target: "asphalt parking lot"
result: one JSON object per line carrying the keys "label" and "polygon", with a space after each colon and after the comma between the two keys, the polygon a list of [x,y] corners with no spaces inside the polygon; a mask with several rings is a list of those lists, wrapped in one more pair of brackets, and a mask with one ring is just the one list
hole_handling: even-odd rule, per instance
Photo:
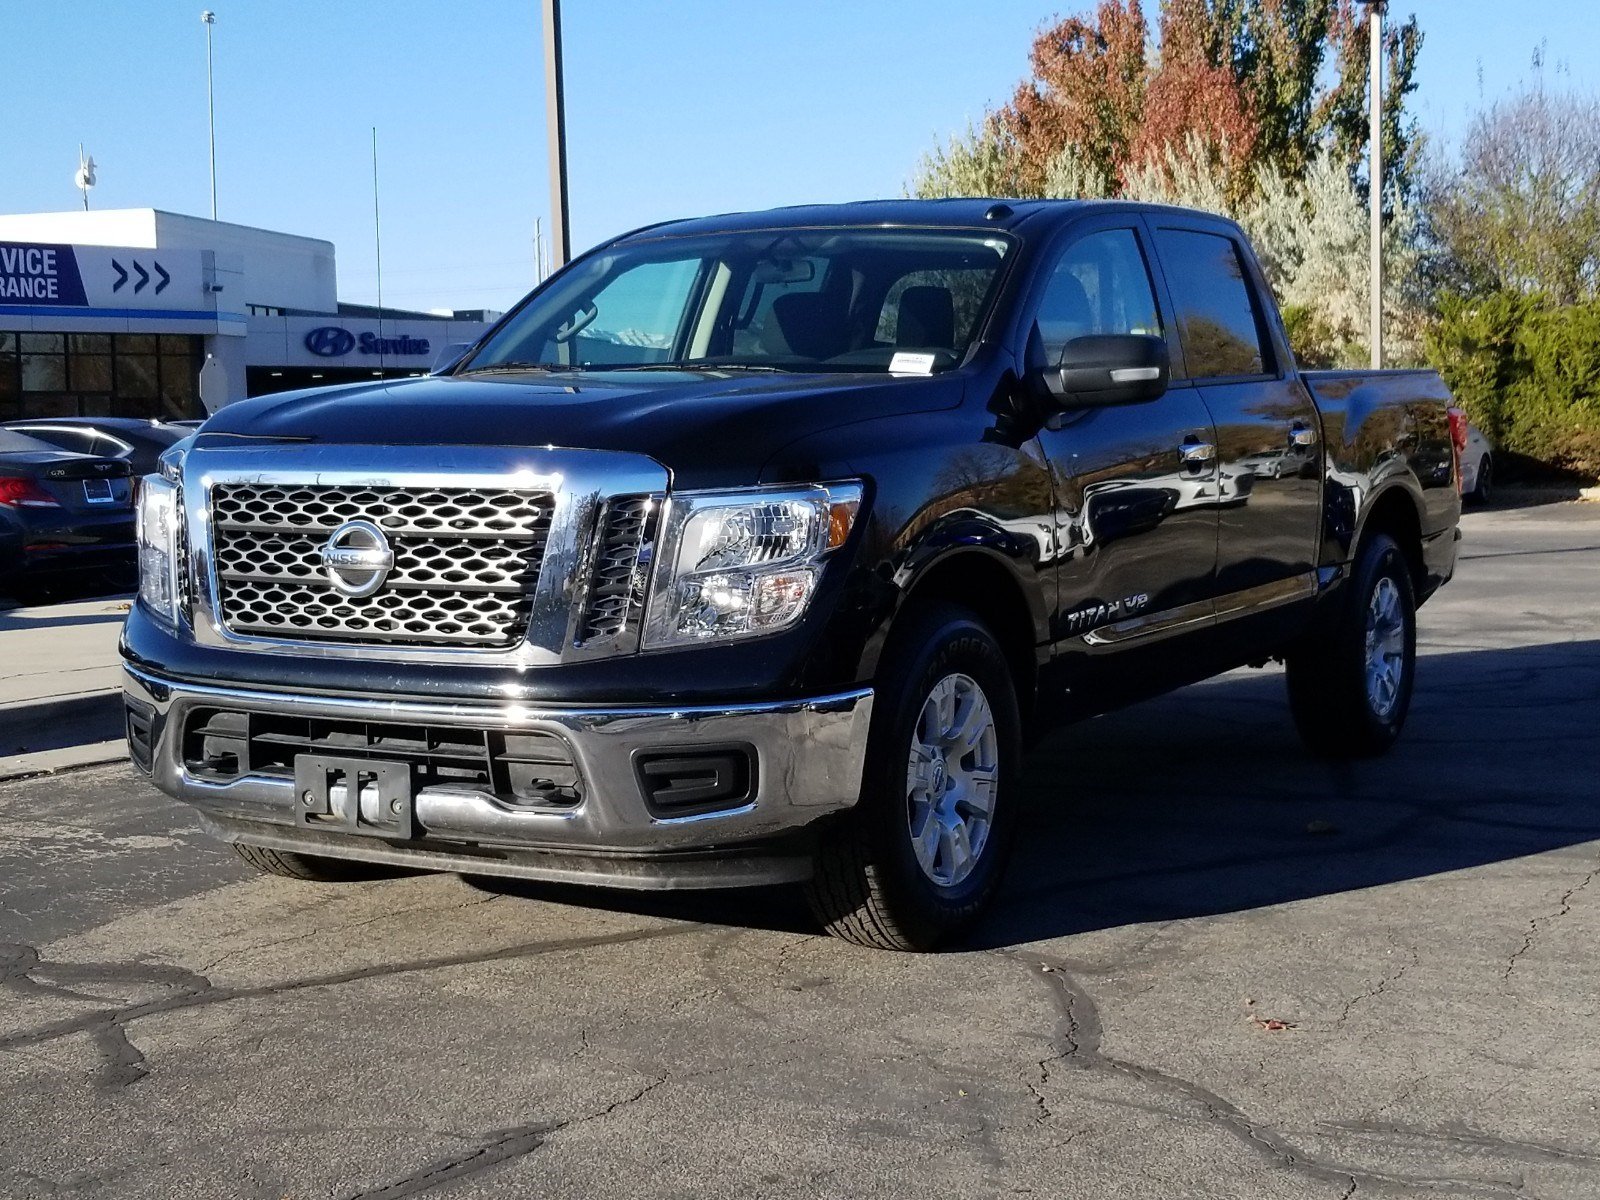
{"label": "asphalt parking lot", "polygon": [[817,1196],[1279,1197],[1600,1195],[1600,681],[1600,505],[1559,504],[1469,515],[1458,581],[1422,613],[1423,662],[1408,736],[1387,761],[1335,769],[1307,759],[1294,737],[1276,670],[1242,672],[1053,736],[1034,757],[1026,784],[1033,812],[1004,904],[969,950],[930,957],[871,953],[818,936],[788,893],[664,899],[537,888],[503,895],[445,876],[326,886],[257,877],[120,765],[0,786],[0,1197]]}

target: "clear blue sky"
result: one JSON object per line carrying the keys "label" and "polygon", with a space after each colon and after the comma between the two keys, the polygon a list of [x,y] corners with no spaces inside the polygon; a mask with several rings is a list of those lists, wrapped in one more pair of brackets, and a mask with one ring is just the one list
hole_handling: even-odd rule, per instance
{"label": "clear blue sky", "polygon": [[[1090,8],[1091,0],[655,0],[568,0],[564,8],[574,243],[579,249],[634,225],[677,216],[792,203],[898,195],[922,151],[1008,95],[1024,71],[1031,33],[1052,14]],[[341,298],[374,299],[369,138],[376,123],[381,153],[385,302],[405,306],[508,307],[532,282],[532,219],[548,209],[537,0],[208,0],[219,16],[215,27],[221,218],[327,238],[337,243]],[[78,204],[72,177],[81,140],[101,167],[91,204],[208,213],[204,38],[197,0],[0,0],[0,212],[48,211]],[[1528,76],[1536,50],[1547,46],[1546,76],[1588,88],[1600,86],[1600,36],[1594,0],[1394,0],[1394,11],[1418,13],[1427,36],[1415,109],[1427,129],[1449,141],[1459,136],[1471,112]]]}

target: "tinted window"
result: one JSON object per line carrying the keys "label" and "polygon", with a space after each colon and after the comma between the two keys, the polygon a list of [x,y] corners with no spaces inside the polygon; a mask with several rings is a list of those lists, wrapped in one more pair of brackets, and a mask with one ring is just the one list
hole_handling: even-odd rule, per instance
{"label": "tinted window", "polygon": [[877,341],[918,349],[951,349],[969,344],[973,339],[993,272],[987,267],[912,272],[902,276],[890,286],[879,314],[875,335]]}
{"label": "tinted window", "polygon": [[733,323],[732,352],[735,356],[759,355],[770,324],[774,324],[773,307],[785,295],[821,292],[829,262],[814,258],[800,258],[782,264],[782,269],[756,270],[749,272],[744,295]]}
{"label": "tinted window", "polygon": [[1058,262],[1038,310],[1037,319],[1048,362],[1056,363],[1066,342],[1078,337],[1102,334],[1133,334],[1163,336],[1147,266],[1133,230],[1119,229],[1091,234],[1074,243]]}
{"label": "tinted window", "polygon": [[1157,234],[1161,259],[1172,293],[1190,376],[1197,379],[1264,374],[1270,357],[1265,353],[1258,311],[1238,247],[1232,239],[1212,234],[1166,229]]}
{"label": "tinted window", "polygon": [[1011,240],[997,231],[977,233],[842,227],[645,238],[606,248],[563,271],[514,314],[463,367],[463,371],[536,365],[549,369],[714,364],[717,368],[801,371],[889,372],[902,352],[932,353],[931,370],[949,369],[962,359],[984,323]]}
{"label": "tinted window", "polygon": [[[681,258],[640,264],[615,276],[589,299],[587,307],[579,309],[567,323],[577,331],[570,337],[578,361],[586,363],[652,363],[668,358],[684,314],[692,286],[701,267],[698,258]],[[563,338],[558,336],[545,343],[542,357],[547,361],[558,359]]]}

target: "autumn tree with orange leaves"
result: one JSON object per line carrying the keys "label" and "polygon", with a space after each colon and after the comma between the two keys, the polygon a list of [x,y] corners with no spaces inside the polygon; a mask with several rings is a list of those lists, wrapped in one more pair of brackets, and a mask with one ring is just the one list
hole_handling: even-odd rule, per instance
{"label": "autumn tree with orange leaves", "polygon": [[[1322,150],[1331,150],[1364,188],[1365,111],[1368,69],[1365,15],[1354,0],[1159,0],[1159,19],[1153,29],[1141,0],[1101,0],[1093,15],[1067,16],[1040,30],[1031,48],[1030,73],[1007,103],[989,114],[982,127],[930,156],[914,189],[920,194],[950,193],[938,170],[956,156],[973,179],[955,190],[1026,195],[1043,195],[1065,158],[1079,176],[1118,196],[1133,176],[1163,171],[1174,156],[1201,151],[1233,200],[1254,187],[1255,169],[1264,164],[1298,180]],[[1414,135],[1404,110],[1422,37],[1414,18],[1387,32],[1388,65],[1385,190],[1409,194]]]}

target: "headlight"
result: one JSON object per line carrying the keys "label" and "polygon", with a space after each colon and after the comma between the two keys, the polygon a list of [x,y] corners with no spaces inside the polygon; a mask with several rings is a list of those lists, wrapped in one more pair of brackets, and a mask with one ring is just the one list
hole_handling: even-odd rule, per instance
{"label": "headlight", "polygon": [[860,507],[862,484],[851,482],[820,486],[753,492],[674,494],[668,499],[644,634],[645,649],[758,636],[785,628],[801,618],[814,593],[826,554],[844,544]]}
{"label": "headlight", "polygon": [[137,530],[139,574],[139,600],[150,613],[169,625],[176,625],[179,605],[179,572],[181,565],[179,526],[181,511],[179,487],[163,473],[146,476],[142,481],[138,497]]}

